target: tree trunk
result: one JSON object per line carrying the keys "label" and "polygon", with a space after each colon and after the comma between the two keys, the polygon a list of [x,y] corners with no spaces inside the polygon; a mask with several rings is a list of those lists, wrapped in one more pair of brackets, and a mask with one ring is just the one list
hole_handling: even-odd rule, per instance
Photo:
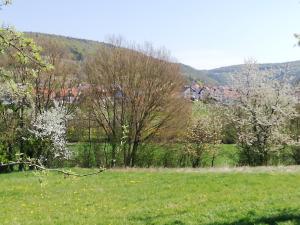
{"label": "tree trunk", "polygon": [[125,167],[130,167],[131,165],[132,154],[133,144],[129,142],[128,145],[127,150],[126,148],[124,149],[125,155],[124,154],[125,160],[124,158],[125,163]]}
{"label": "tree trunk", "polygon": [[195,157],[192,161],[192,167],[195,168],[199,167],[200,163],[200,157]]}
{"label": "tree trunk", "polygon": [[[25,154],[24,149],[24,141],[22,135],[24,127],[24,108],[22,105],[20,112],[20,137],[19,135],[20,141],[19,139],[20,147],[20,155],[21,153],[20,158],[22,158],[23,160],[24,155],[22,154]],[[24,170],[24,166],[23,164],[19,164],[19,171],[23,171]],[[22,100],[22,104],[24,104],[24,97]]]}
{"label": "tree trunk", "polygon": [[111,164],[111,168],[114,168],[116,165],[116,147],[117,147],[115,142],[113,142],[112,145],[112,153]]}
{"label": "tree trunk", "polygon": [[213,154],[211,163],[211,167],[214,167],[214,163],[216,156],[215,158],[215,154]]}
{"label": "tree trunk", "polygon": [[131,167],[134,167],[135,165],[137,153],[138,148],[139,144],[139,141],[135,140],[133,145],[131,157]]}
{"label": "tree trunk", "polygon": [[[7,147],[8,151],[8,160],[13,161],[14,160],[13,157],[13,148],[11,143],[8,143],[8,149]],[[12,172],[14,169],[13,165],[11,165],[7,168],[7,172]]]}

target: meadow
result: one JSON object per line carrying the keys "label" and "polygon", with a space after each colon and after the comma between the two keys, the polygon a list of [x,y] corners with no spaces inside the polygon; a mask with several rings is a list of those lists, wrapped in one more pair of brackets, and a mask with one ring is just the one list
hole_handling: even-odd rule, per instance
{"label": "meadow", "polygon": [[[108,170],[98,175],[79,178],[73,177],[65,177],[59,174],[50,172],[46,173],[24,172],[5,174],[0,174],[0,220],[2,225],[22,224],[100,224],[111,225],[132,224],[167,224],[172,225],[194,224],[219,225],[242,224],[300,224],[300,167],[266,167],[226,169],[222,168],[208,169],[122,169]],[[94,170],[74,168],[79,173],[86,173]]]}

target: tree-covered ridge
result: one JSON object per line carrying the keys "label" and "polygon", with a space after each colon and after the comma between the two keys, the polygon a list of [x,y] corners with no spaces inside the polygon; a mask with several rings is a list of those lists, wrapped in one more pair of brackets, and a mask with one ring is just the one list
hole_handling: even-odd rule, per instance
{"label": "tree-covered ridge", "polygon": [[[198,80],[202,80],[204,83],[216,85],[229,85],[232,81],[231,76],[237,74],[241,72],[243,68],[243,64],[239,65],[235,65],[223,67],[207,70],[198,70],[192,67],[182,64],[182,70],[185,75],[194,79]],[[272,63],[258,64],[260,70],[264,71],[265,70],[271,70],[275,72],[279,78],[284,74],[292,77],[297,82],[300,78],[300,61],[292,61],[290,62],[276,63]]]}
{"label": "tree-covered ridge", "polygon": [[63,36],[59,35],[48,34],[32,32],[25,32],[25,35],[31,38],[37,42],[37,43],[53,41],[58,42],[63,50],[72,54],[73,58],[76,60],[81,61],[90,54],[94,53],[96,49],[97,49],[102,46],[106,44],[105,43],[96,41],[89,40]]}
{"label": "tree-covered ridge", "polygon": [[[93,53],[100,47],[107,44],[103,42],[96,41],[69,37],[58,35],[30,32],[25,32],[26,36],[31,37],[38,43],[42,40],[48,41],[50,40],[54,41],[59,42],[66,52],[69,52],[74,60],[82,61],[89,55]],[[206,84],[213,85],[227,85],[231,83],[231,75],[241,72],[243,65],[235,65],[206,70],[196,69],[191,66],[185,64],[179,63],[181,68],[182,73],[191,80],[199,80]],[[293,62],[273,63],[269,63],[259,64],[259,70],[274,70],[279,76],[283,73],[287,72],[288,75],[293,77],[296,81],[300,79],[300,61],[291,61]]]}

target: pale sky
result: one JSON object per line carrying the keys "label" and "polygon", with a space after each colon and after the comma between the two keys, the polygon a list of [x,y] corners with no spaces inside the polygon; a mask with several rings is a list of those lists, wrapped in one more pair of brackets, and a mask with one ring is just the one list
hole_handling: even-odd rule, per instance
{"label": "pale sky", "polygon": [[200,69],[206,69],[242,63],[248,58],[255,58],[259,63],[272,62],[283,62],[295,60],[300,60],[300,47],[294,47],[297,41],[292,34],[300,32],[300,0],[294,0],[83,0],[13,0],[13,4],[0,10],[0,21],[6,25],[14,25],[17,30],[39,32],[62,35],[93,40],[104,41],[110,35],[121,35],[127,39],[141,43],[147,41],[153,43],[157,47],[165,46],[178,61]]}

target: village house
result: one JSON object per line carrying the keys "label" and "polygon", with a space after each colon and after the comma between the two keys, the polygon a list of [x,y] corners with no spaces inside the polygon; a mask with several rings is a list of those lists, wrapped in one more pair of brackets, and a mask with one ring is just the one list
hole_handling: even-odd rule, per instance
{"label": "village house", "polygon": [[184,98],[189,99],[192,101],[200,101],[211,100],[220,102],[224,103],[228,103],[237,97],[237,96],[236,92],[231,89],[230,87],[226,86],[208,86],[210,85],[204,86],[200,86],[200,85],[193,82],[191,85],[186,85],[184,88],[183,94]]}

